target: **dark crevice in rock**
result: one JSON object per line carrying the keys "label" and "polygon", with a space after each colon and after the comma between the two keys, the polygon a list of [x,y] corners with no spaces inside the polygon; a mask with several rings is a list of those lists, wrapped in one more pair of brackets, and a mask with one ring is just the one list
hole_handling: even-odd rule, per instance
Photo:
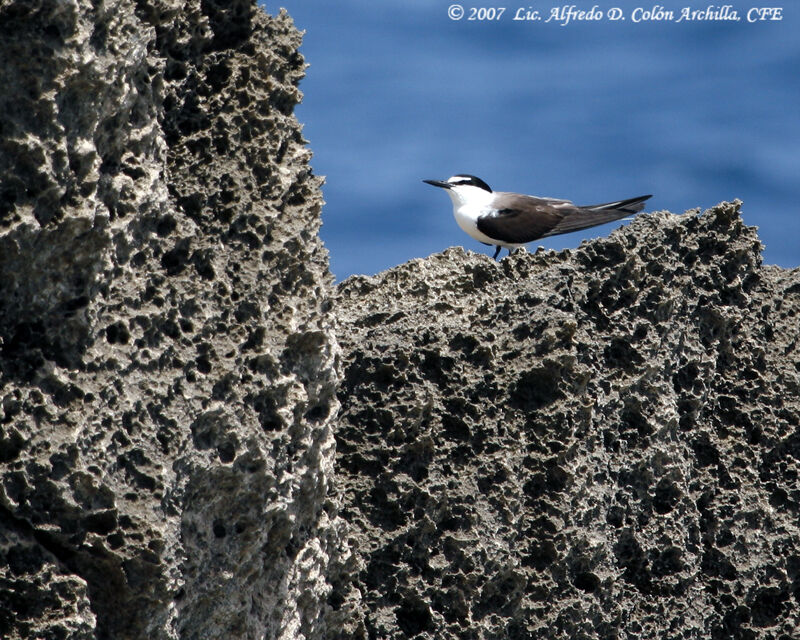
{"label": "dark crevice in rock", "polygon": [[[72,543],[61,540],[58,535],[33,527],[25,520],[15,517],[13,512],[5,507],[0,506],[0,519],[22,540],[35,541],[36,545],[28,548],[35,550],[39,547],[58,561],[61,570],[78,576],[86,581],[90,605],[96,617],[96,637],[104,639],[144,637],[147,627],[157,608],[166,606],[168,601],[163,593],[159,594],[155,583],[150,586],[154,591],[152,600],[149,604],[136,597],[127,586],[134,572],[138,573],[138,580],[151,581],[155,572],[147,570],[147,562],[129,562],[125,567],[110,553],[99,549],[77,548]],[[10,561],[10,568],[15,575],[35,574],[44,562],[15,567]]]}

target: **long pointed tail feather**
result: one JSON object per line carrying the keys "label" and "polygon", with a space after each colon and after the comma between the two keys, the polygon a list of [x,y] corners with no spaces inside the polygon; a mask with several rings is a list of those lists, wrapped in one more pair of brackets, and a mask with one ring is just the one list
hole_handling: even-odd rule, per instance
{"label": "long pointed tail feather", "polygon": [[629,213],[636,213],[640,211],[644,208],[644,202],[653,196],[651,194],[614,202],[584,206],[578,207],[582,209],[599,210],[607,210],[612,209],[625,210]]}
{"label": "long pointed tail feather", "polygon": [[558,235],[588,228],[623,218],[639,212],[644,208],[644,202],[652,196],[647,195],[625,200],[583,207],[579,207],[577,211],[568,215],[562,220],[548,233],[541,237]]}

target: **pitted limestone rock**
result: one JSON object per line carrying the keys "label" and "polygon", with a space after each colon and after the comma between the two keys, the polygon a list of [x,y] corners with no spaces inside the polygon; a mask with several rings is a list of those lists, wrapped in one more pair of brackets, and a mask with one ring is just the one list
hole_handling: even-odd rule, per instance
{"label": "pitted limestone rock", "polygon": [[352,562],[328,487],[332,473],[339,354],[329,318],[327,254],[318,236],[321,180],[310,173],[308,150],[292,111],[301,96],[297,86],[304,73],[300,36],[285,13],[271,18],[253,1],[35,2],[20,0],[0,6],[0,46],[3,50],[0,143],[0,612],[2,638],[318,638],[357,625],[358,593],[348,585]]}
{"label": "pitted limestone rock", "polygon": [[345,358],[337,452],[344,516],[355,525],[365,564],[361,574],[370,638],[589,638],[648,637],[789,639],[800,625],[798,599],[798,474],[800,272],[761,266],[759,237],[740,218],[739,203],[724,203],[701,215],[655,213],[573,251],[521,253],[496,263],[487,256],[451,249],[371,277],[353,277],[338,286],[339,335]]}

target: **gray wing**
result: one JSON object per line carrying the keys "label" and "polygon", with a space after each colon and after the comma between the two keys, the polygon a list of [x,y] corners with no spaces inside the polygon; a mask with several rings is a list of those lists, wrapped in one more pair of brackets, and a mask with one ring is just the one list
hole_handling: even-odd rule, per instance
{"label": "gray wing", "polygon": [[550,230],[546,232],[544,237],[568,233],[596,226],[635,214],[644,208],[644,202],[652,196],[647,195],[614,202],[575,208]]}
{"label": "gray wing", "polygon": [[477,230],[498,241],[519,244],[526,243],[548,235],[569,215],[579,211],[570,201],[540,198],[499,191],[496,195],[497,212],[477,219]]}

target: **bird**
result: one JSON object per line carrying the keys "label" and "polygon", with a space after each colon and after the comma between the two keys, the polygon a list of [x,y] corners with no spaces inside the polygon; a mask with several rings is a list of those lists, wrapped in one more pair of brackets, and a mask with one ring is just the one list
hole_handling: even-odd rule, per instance
{"label": "bird", "polygon": [[494,192],[485,181],[475,176],[467,174],[457,174],[444,181],[424,179],[425,183],[445,189],[452,200],[454,217],[462,230],[481,243],[497,247],[492,259],[496,259],[503,248],[507,248],[510,254],[527,243],[541,238],[568,233],[592,227],[638,213],[644,208],[644,202],[653,196],[647,195],[601,204],[579,206],[567,199],[539,197],[509,192]]}

